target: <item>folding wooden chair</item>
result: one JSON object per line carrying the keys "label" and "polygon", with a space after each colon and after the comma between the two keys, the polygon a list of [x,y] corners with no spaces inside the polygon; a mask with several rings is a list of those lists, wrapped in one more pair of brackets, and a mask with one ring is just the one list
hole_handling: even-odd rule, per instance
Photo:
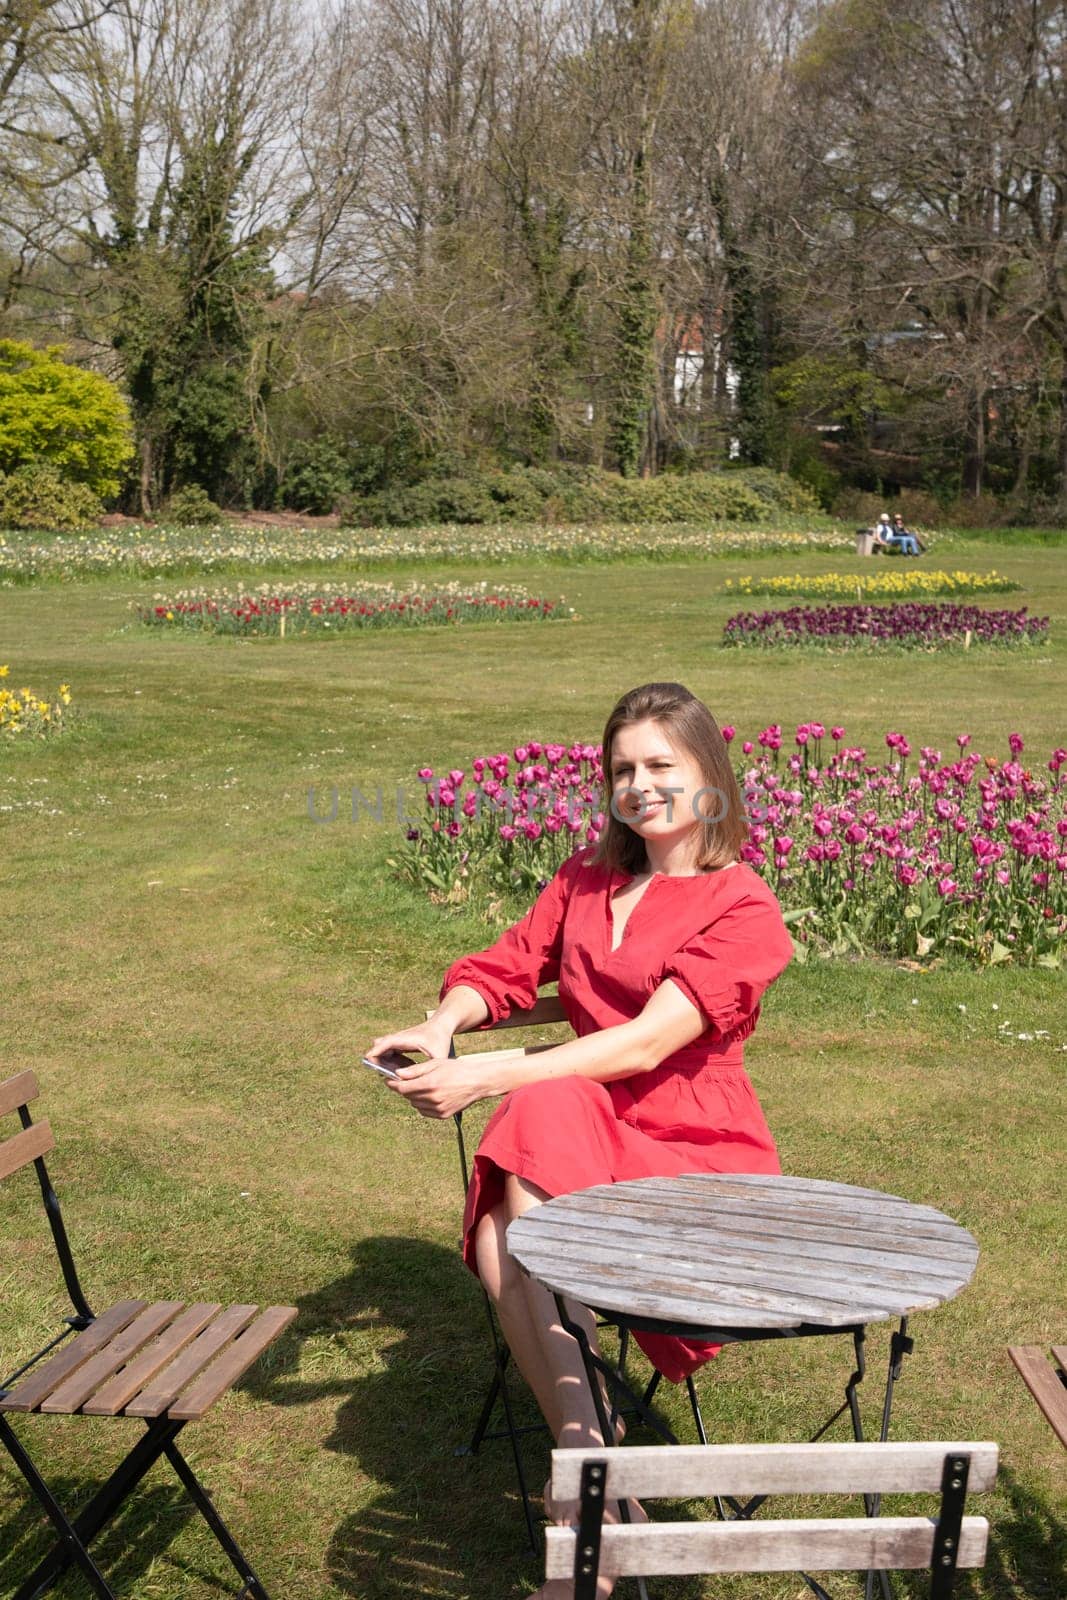
{"label": "folding wooden chair", "polygon": [[[981,1567],[986,1556],[988,1525],[984,1518],[963,1516],[966,1492],[991,1490],[997,1474],[998,1446],[984,1443],[889,1443],[651,1447],[602,1450],[558,1450],[553,1453],[552,1494],[557,1501],[579,1501],[579,1527],[546,1529],[546,1575],[549,1580],[573,1578],[575,1600],[595,1600],[598,1576],[613,1577],[749,1572],[931,1569],[930,1600],[949,1600],[957,1568]],[[769,1521],[604,1523],[605,1499],[780,1494],[939,1493],[940,1509],[936,1519],[911,1516],[865,1516]],[[816,1595],[826,1594],[818,1584],[807,1580]]]}
{"label": "folding wooden chair", "polygon": [[[39,1095],[34,1073],[25,1071],[0,1083],[0,1122],[17,1111],[22,1130],[0,1141],[0,1181],[33,1163],[72,1309],[59,1333],[0,1385],[0,1440],[57,1531],[57,1545],[15,1592],[11,1600],[37,1600],[73,1565],[81,1570],[95,1595],[117,1600],[88,1548],[160,1456],[165,1456],[242,1580],[238,1600],[270,1600],[267,1593],[175,1442],[187,1422],[202,1417],[296,1316],[296,1308],[241,1305],[123,1300],[98,1315],[91,1309],[79,1282],[60,1209],[43,1158],[55,1145],[48,1121],[33,1122],[27,1106]],[[73,1519],[58,1503],[8,1419],[16,1414],[138,1417],[147,1429],[112,1475]]]}
{"label": "folding wooden chair", "polygon": [[[482,1291],[493,1350],[493,1374],[470,1441],[456,1452],[460,1455],[476,1454],[484,1441],[507,1438],[512,1451],[530,1547],[535,1553],[538,1548],[536,1524],[526,1482],[519,1441],[522,1435],[543,1430],[543,1423],[516,1425],[507,1380],[510,1352],[496,1321],[491,1301]],[[567,1022],[567,1016],[557,994],[539,996],[531,1009],[513,1012],[490,1027],[479,1031],[479,1036],[507,1030],[548,1026]],[[551,1041],[527,1046],[465,1052],[478,1055],[484,1060],[503,1061],[525,1057],[553,1047]],[[461,1112],[454,1115],[464,1196],[469,1185],[469,1172]],[[706,1444],[706,1435],[698,1398],[692,1376],[685,1380],[698,1438]],[[655,1369],[642,1395],[642,1406],[649,1407],[664,1376]],[[504,1427],[490,1432],[489,1425],[498,1402],[504,1414]],[[449,1055],[457,1057],[454,1038],[450,1044]],[[625,1362],[625,1342],[620,1355],[620,1366]],[[427,1019],[434,1013],[426,1010]]]}
{"label": "folding wooden chair", "polygon": [[1067,1345],[1058,1345],[1050,1347],[1054,1365],[1047,1360],[1044,1348],[1039,1345],[1009,1347],[1008,1354],[1025,1382],[1042,1413],[1063,1446],[1067,1449]]}

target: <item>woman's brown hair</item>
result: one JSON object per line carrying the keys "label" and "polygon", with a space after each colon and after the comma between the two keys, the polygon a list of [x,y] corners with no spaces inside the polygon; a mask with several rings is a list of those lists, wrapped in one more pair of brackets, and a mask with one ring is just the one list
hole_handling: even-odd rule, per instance
{"label": "woman's brown hair", "polygon": [[705,786],[713,792],[706,797],[712,808],[711,816],[701,824],[703,836],[696,864],[706,870],[723,868],[736,860],[749,832],[743,813],[741,793],[729,759],[728,747],[708,707],[680,683],[663,682],[641,685],[622,696],[608,718],[602,741],[602,761],[605,785],[605,823],[593,858],[599,863],[634,874],[648,867],[644,842],[627,824],[615,816],[611,805],[613,745],[619,730],[648,720],[659,724],[672,742],[686,751],[699,765]]}

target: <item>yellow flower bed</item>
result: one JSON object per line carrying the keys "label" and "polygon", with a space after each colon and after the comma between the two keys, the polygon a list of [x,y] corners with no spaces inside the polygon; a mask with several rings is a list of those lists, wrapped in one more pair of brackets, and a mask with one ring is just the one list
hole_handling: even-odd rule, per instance
{"label": "yellow flower bed", "polygon": [[[0,735],[14,736],[22,734],[32,737],[44,737],[63,729],[65,708],[71,704],[70,685],[60,684],[55,700],[41,699],[31,688],[23,687],[17,693],[0,682]],[[0,680],[9,677],[9,665],[0,665]]]}
{"label": "yellow flower bed", "polygon": [[785,576],[749,576],[726,580],[721,591],[737,596],[799,596],[817,598],[899,599],[916,596],[1000,593],[1018,589],[1020,585],[995,571],[987,573],[952,572],[933,570],[916,571],[909,568],[881,571],[869,574],[832,573]]}

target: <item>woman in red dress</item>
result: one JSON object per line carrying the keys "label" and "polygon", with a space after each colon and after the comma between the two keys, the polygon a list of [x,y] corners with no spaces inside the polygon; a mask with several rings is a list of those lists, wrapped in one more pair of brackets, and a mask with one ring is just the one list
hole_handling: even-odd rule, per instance
{"label": "woman in red dress", "polygon": [[[486,951],[459,960],[445,974],[439,1006],[430,1021],[375,1040],[370,1054],[415,1049],[427,1058],[403,1069],[389,1085],[425,1116],[444,1118],[483,1098],[503,1095],[475,1157],[465,1216],[464,1257],[494,1299],[509,1347],[560,1446],[603,1444],[575,1342],[562,1328],[550,1293],[524,1275],[506,1252],[508,1222],[549,1197],[598,1184],[690,1172],[778,1173],[776,1148],[743,1065],[743,1042],[755,1028],[761,994],[789,962],[792,946],[773,892],[738,856],[748,830],[725,742],[709,710],[679,683],[635,688],[616,704],[602,738],[608,819],[598,844],[571,855],[525,917]],[[451,1037],[532,1005],[540,985],[554,981],[577,1038],[519,1061],[495,1062],[447,1058]],[[715,1347],[663,1336],[635,1336],[665,1376],[677,1383],[714,1354]],[[566,1600],[572,1586],[552,1583],[539,1592],[540,1600]],[[582,1316],[595,1347],[594,1318]]]}

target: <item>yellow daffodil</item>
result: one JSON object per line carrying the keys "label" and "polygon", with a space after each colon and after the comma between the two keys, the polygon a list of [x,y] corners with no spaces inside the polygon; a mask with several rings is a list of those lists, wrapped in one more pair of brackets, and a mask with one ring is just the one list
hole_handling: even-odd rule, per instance
{"label": "yellow daffodil", "polygon": [[899,599],[911,596],[954,595],[1003,592],[1019,588],[1018,584],[996,572],[983,574],[962,572],[894,570],[872,573],[837,573],[767,577],[745,576],[737,580],[727,579],[722,592],[745,596],[794,596],[875,600],[881,598]]}

